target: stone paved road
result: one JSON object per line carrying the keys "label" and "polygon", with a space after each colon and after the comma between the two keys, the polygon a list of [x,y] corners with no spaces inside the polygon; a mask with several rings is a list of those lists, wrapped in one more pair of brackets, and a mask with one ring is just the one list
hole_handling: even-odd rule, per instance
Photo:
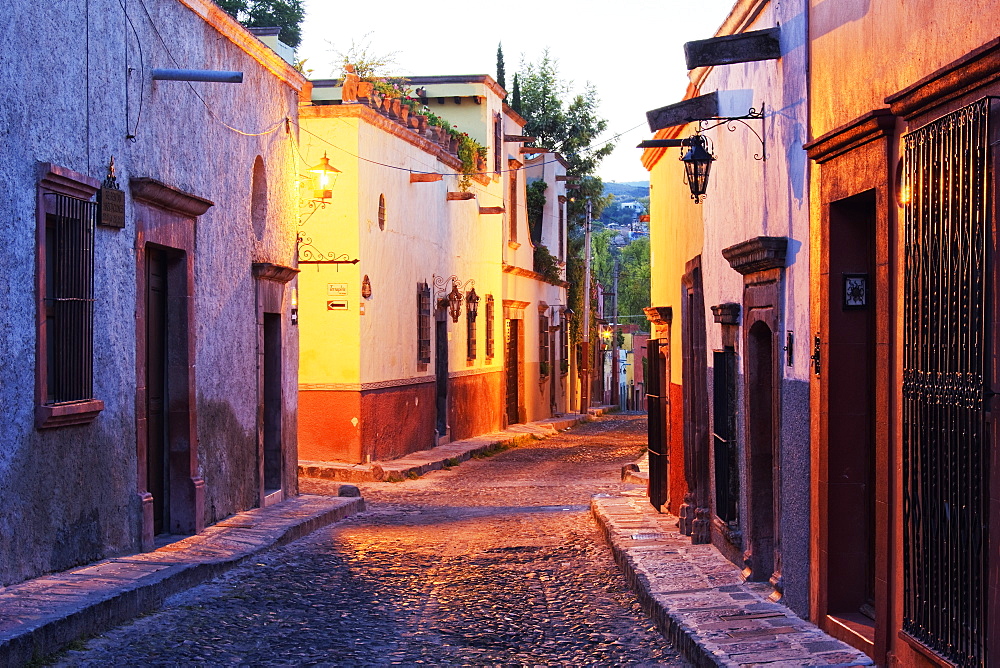
{"label": "stone paved road", "polygon": [[[607,416],[559,435],[412,481],[363,485],[368,511],[278,550],[215,581],[174,597],[163,610],[120,628],[58,658],[57,666],[247,665],[464,665],[687,666],[644,616],[616,568],[587,509],[591,494],[619,489],[619,466],[640,456],[646,425],[642,416]],[[334,485],[320,481],[302,481],[304,493],[330,493]]]}

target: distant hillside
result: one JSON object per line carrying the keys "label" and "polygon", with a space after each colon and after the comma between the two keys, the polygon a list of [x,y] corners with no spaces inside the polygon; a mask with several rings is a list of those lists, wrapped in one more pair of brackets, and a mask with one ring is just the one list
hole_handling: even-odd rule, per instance
{"label": "distant hillside", "polygon": [[632,199],[649,196],[649,181],[631,182],[625,182],[619,183],[606,181],[604,184],[604,193],[614,195],[616,199]]}

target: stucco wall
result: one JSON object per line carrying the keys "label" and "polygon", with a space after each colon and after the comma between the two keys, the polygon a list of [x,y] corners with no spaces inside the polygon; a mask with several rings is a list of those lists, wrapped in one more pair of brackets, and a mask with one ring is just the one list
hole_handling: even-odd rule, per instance
{"label": "stucco wall", "polygon": [[[7,380],[0,394],[5,416],[0,471],[0,585],[140,547],[141,524],[136,459],[136,221],[128,184],[131,177],[149,177],[215,202],[196,227],[194,328],[199,449],[198,472],[205,480],[205,521],[211,522],[256,503],[257,335],[253,261],[291,264],[296,206],[284,185],[290,178],[290,139],[281,120],[295,115],[299,75],[286,72],[287,84],[180,2],[173,0],[146,2],[150,15],[130,7],[134,35],[118,2],[97,0],[50,4],[14,0],[2,33],[5,53],[24,63],[46,63],[45,72],[15,66],[0,68],[0,83],[7,92],[0,104],[4,142],[0,170],[9,194],[0,205],[6,224],[0,234],[8,259],[0,305],[7,314],[0,332],[0,364]],[[126,200],[126,229],[97,228],[95,242],[94,397],[105,401],[105,410],[89,425],[38,431],[33,426],[35,341],[34,264],[37,163],[52,162],[100,181],[113,154]],[[150,81],[150,67],[178,67],[244,71],[243,85]],[[268,175],[266,226],[256,235],[249,217],[251,172],[256,156],[263,156]],[[287,363],[283,379],[285,421],[294,424],[296,368]],[[243,41],[255,39],[232,22],[220,18],[222,31]],[[284,328],[285,359],[297,356],[296,330]],[[221,122],[254,134],[277,126],[276,133],[253,137],[235,133]]]}
{"label": "stucco wall", "polygon": [[964,0],[960,3],[938,0],[907,0],[903,2],[878,2],[871,0],[810,0],[809,36],[813,53],[810,81],[812,91],[831,91],[812,96],[811,134],[817,137],[871,110],[885,107],[884,98],[911,85],[923,77],[961,57],[971,50],[997,37],[996,3],[989,0]]}
{"label": "stucco wall", "polygon": [[498,370],[493,372],[461,376],[450,379],[449,386],[449,395],[453,398],[449,420],[452,430],[452,438],[457,440],[501,430],[503,425],[505,377],[502,371]]}
{"label": "stucco wall", "polygon": [[[431,389],[436,371],[435,324],[431,325],[431,362],[418,362],[417,284],[426,282],[431,288],[431,321],[438,317],[437,302],[451,290],[454,276],[463,295],[474,287],[479,298],[477,323],[477,354],[469,360],[465,301],[457,322],[446,316],[449,386],[462,389],[449,395],[449,416],[466,415],[481,403],[497,401],[494,388],[471,386],[459,377],[498,374],[503,365],[502,272],[503,216],[480,213],[480,207],[494,207],[503,202],[505,179],[490,174],[471,183],[472,200],[448,200],[448,193],[460,192],[458,162],[432,142],[362,105],[303,107],[302,165],[318,160],[325,151],[340,172],[329,207],[312,213],[302,228],[323,252],[345,253],[358,264],[306,266],[300,277],[303,339],[301,365],[301,391],[335,390],[364,392],[397,382],[421,380]],[[362,434],[362,449],[345,456],[391,458],[430,446],[425,429],[406,427],[383,443],[389,421],[402,419],[379,390],[380,400],[359,405],[356,417]],[[487,82],[462,84],[461,95],[480,94],[479,104],[466,97],[459,106],[451,101],[435,112],[454,120],[451,114],[473,114],[491,119],[502,103]],[[451,438],[461,438],[496,429],[497,420],[493,419],[451,425]],[[327,284],[335,282],[347,285],[348,309],[327,312]],[[432,393],[429,400],[420,399],[419,409],[407,409],[411,421],[434,426],[436,406]],[[302,438],[337,440],[336,432],[325,434],[315,427],[327,417],[303,417]],[[492,295],[496,306],[493,325],[494,357],[486,358],[486,299]],[[492,143],[492,127],[482,122],[479,135],[467,128],[484,146]],[[411,181],[411,173],[443,175],[439,181]],[[371,288],[370,298],[361,297],[361,283],[367,275]],[[326,447],[318,440],[307,447],[320,452]],[[384,223],[379,222],[379,198],[384,202]]]}
{"label": "stucco wall", "polygon": [[[766,4],[746,31],[781,26],[781,59],[721,66],[695,72],[696,95],[717,91],[743,92],[748,105],[733,113],[764,109],[764,119],[746,121],[764,140],[762,144],[750,129],[736,122],[704,131],[718,160],[713,163],[707,197],[700,206],[693,203],[683,181],[682,166],[673,159],[681,153],[676,149],[666,149],[651,171],[651,299],[653,306],[673,306],[671,379],[676,383],[681,379],[681,280],[687,261],[700,253],[705,310],[704,325],[708,352],[708,388],[713,384],[712,351],[723,349],[722,332],[709,307],[727,302],[744,303],[744,279],[721,254],[723,249],[759,236],[787,237],[789,247],[777,305],[781,319],[774,334],[784,345],[786,332],[794,331],[793,366],[787,366],[784,356],[778,361],[782,383],[780,414],[780,475],[782,515],[780,534],[785,602],[800,614],[808,614],[808,432],[809,252],[808,165],[802,145],[808,138],[805,1]],[[737,426],[740,442],[746,444],[744,358],[741,334],[736,341],[740,415]],[[740,516],[746,520],[747,464],[743,451],[740,465],[743,493]],[[683,138],[693,133],[693,126],[670,133]]]}

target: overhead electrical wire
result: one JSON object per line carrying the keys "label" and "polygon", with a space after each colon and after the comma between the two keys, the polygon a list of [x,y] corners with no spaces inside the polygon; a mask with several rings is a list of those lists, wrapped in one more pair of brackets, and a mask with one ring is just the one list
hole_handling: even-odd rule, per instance
{"label": "overhead electrical wire", "polygon": [[[285,117],[277,120],[266,129],[259,132],[248,132],[232,126],[221,119],[211,106],[190,82],[185,82],[197,98],[203,103],[211,118],[228,129],[241,135],[253,137],[270,135],[285,126],[287,131],[290,123],[294,123],[299,130],[336,149],[359,160],[375,165],[416,174],[439,174],[443,176],[487,176],[493,174],[520,171],[520,169],[503,169],[498,172],[495,170],[465,174],[460,172],[440,172],[417,170],[381,162],[355,154],[304,128],[298,120]],[[143,0],[138,0],[149,23],[171,61],[180,68],[182,64],[175,58],[152,18]],[[607,140],[595,141],[590,145],[581,149],[581,153],[593,151],[642,126],[642,124],[611,136]],[[122,0],[118,0],[135,35],[140,53],[140,68],[144,70],[141,41]],[[140,107],[134,131],[128,138],[134,142],[138,126],[144,92],[144,77],[142,77],[143,86],[140,96]],[[549,159],[536,164],[541,165],[559,162],[559,159]],[[293,144],[302,162],[306,162],[294,140]],[[480,191],[486,194],[495,195],[486,191]]]}

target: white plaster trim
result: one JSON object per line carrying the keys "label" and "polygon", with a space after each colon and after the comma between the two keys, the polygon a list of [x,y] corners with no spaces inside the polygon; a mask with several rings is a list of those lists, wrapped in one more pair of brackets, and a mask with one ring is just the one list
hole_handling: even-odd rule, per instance
{"label": "white plaster trim", "polygon": [[478,375],[483,375],[493,373],[499,373],[503,371],[503,367],[494,365],[489,367],[483,367],[449,372],[449,378],[454,378]]}
{"label": "white plaster trim", "polygon": [[432,375],[413,378],[393,379],[388,380],[359,383],[300,383],[298,386],[299,390],[342,391],[360,391],[421,384],[431,383],[435,382],[436,377]]}

